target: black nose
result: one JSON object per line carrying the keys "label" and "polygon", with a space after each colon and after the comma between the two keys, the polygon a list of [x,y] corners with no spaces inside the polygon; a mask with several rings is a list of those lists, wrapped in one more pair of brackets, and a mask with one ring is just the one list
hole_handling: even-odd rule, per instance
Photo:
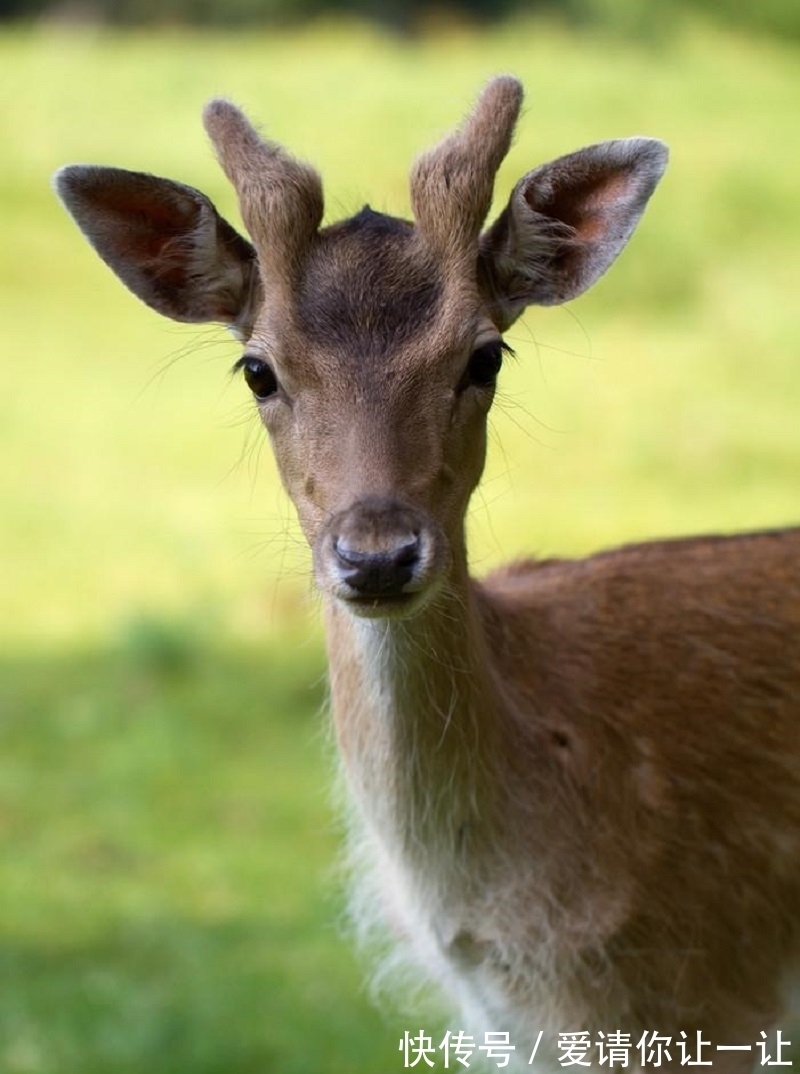
{"label": "black nose", "polygon": [[411,580],[420,557],[420,541],[417,535],[410,537],[404,535],[395,545],[376,551],[365,551],[349,544],[345,537],[335,537],[333,547],[342,580],[362,596],[376,598],[399,595],[407,583]]}

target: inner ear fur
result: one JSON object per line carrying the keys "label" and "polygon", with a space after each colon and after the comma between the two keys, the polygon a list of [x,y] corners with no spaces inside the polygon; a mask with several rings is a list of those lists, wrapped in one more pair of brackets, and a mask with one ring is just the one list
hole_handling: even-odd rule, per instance
{"label": "inner ear fur", "polygon": [[479,277],[501,328],[509,326],[529,304],[550,305],[563,303],[585,292],[610,266],[629,240],[667,164],[667,146],[653,139],[632,138],[601,143],[565,156],[527,173],[514,188],[506,208],[479,240]]}
{"label": "inner ear fur", "polygon": [[219,215],[210,200],[195,188],[148,174],[107,167],[76,165],[58,171],[54,183],[57,193],[96,252],[134,294],[156,311],[175,320],[189,322],[219,322],[241,330],[258,283],[255,253],[250,243]]}

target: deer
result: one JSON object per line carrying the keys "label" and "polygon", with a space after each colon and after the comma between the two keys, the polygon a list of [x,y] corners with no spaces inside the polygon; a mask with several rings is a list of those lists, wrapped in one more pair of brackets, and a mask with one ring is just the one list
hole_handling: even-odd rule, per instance
{"label": "deer", "polygon": [[470,575],[464,517],[485,465],[488,416],[507,346],[503,335],[529,305],[565,304],[598,281],[625,247],[667,165],[667,148],[654,138],[632,137],[592,145],[532,169],[517,182],[502,212],[487,226],[497,172],[510,147],[523,97],[521,82],[507,74],[488,81],[463,123],[415,160],[409,177],[413,221],[371,210],[323,226],[323,183],[315,170],[260,134],[237,106],[221,98],[207,104],[203,121],[222,168],[236,193],[247,240],[193,187],[144,173],[91,165],[68,165],[54,177],[57,194],[101,259],[148,307],[179,322],[224,324],[243,345],[237,364],[270,438],[280,475],[309,546],[323,613],[335,739],[351,803],[356,853],[363,875],[359,914],[376,917],[475,1032],[507,1031],[521,1067],[544,1030],[543,1058],[557,1067],[553,1033],[586,1031],[595,1061],[603,1033],[662,1034],[674,1043],[660,1065],[670,1072],[684,1065],[675,1041],[692,1042],[720,1074],[739,1074],[752,1068],[761,1035],[786,1024],[800,948],[800,529],[653,540],[574,558],[525,559],[476,579]]}

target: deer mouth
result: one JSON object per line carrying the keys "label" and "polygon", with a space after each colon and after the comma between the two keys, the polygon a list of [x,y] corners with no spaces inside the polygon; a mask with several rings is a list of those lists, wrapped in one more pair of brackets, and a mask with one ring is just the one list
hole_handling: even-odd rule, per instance
{"label": "deer mouth", "polygon": [[415,614],[429,601],[431,594],[429,588],[423,591],[405,592],[394,594],[368,597],[363,595],[338,596],[339,601],[354,614],[363,618],[406,618]]}

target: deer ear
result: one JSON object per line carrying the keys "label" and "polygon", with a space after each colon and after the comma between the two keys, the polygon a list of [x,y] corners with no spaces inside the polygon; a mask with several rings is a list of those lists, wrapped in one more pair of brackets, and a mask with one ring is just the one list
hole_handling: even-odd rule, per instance
{"label": "deer ear", "polygon": [[528,304],[552,305],[565,302],[584,292],[606,271],[625,246],[667,165],[667,146],[653,139],[633,138],[597,144],[551,162],[525,175],[517,184],[504,211],[479,240],[479,275],[500,328],[508,327]]}
{"label": "deer ear", "polygon": [[77,165],[62,168],[53,179],[56,192],[100,257],[135,295],[156,311],[175,320],[190,322],[220,322],[240,331],[251,318],[249,307],[259,286],[254,248],[219,215],[208,198],[192,187],[151,175],[114,168]]}

